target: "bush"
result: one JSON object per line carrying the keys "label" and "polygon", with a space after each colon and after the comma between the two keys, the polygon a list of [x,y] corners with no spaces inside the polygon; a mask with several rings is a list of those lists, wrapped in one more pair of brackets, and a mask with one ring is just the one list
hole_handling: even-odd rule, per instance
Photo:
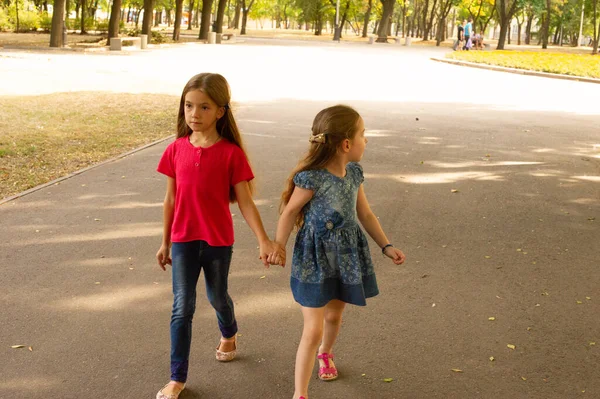
{"label": "bush", "polygon": [[156,44],[166,43],[167,39],[161,32],[155,31],[151,31],[151,38],[150,42]]}
{"label": "bush", "polygon": [[[19,21],[18,32],[28,32],[33,30],[37,30],[40,26],[40,16],[37,11],[33,11],[19,10]],[[13,25],[15,30],[17,29],[16,14],[13,12],[11,16],[11,20],[13,17]]]}
{"label": "bush", "polygon": [[129,29],[124,33],[128,36],[132,37],[136,37],[140,35],[142,31],[138,28],[131,28],[133,29]]}
{"label": "bush", "polygon": [[15,28],[14,27],[9,20],[8,15],[5,9],[0,7],[0,32],[5,31],[13,30]]}
{"label": "bush", "polygon": [[40,18],[40,28],[42,28],[45,32],[49,32],[51,31],[52,21],[52,17],[48,15],[48,13],[47,12],[43,12]]}

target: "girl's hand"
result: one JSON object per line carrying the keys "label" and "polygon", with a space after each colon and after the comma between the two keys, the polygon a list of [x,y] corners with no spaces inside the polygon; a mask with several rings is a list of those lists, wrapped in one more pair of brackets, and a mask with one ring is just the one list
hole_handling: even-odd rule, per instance
{"label": "girl's hand", "polygon": [[286,252],[285,247],[280,244],[276,243],[274,244],[278,247],[277,251],[270,253],[267,259],[268,263],[271,265],[279,265],[283,267],[285,267],[286,259]]}
{"label": "girl's hand", "polygon": [[[260,244],[260,258],[267,269],[270,264],[278,264],[284,267],[285,263],[285,249],[279,244],[273,241],[268,240]],[[274,255],[278,255],[279,257],[276,262]]]}
{"label": "girl's hand", "polygon": [[165,265],[167,264],[172,265],[172,261],[170,257],[170,246],[163,244],[160,248],[156,255],[157,260],[159,265],[159,267],[161,267],[163,271],[167,271]]}
{"label": "girl's hand", "polygon": [[394,247],[389,247],[385,248],[384,254],[388,257],[393,260],[393,261],[396,265],[400,265],[405,262],[405,257],[404,253],[400,250]]}

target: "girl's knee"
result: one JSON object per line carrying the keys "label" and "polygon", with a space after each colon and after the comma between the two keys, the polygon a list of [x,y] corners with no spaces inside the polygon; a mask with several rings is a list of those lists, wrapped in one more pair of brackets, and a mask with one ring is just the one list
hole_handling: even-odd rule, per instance
{"label": "girl's knee", "polygon": [[342,313],[340,312],[328,312],[330,313],[326,313],[324,319],[326,323],[331,324],[337,324],[341,323],[342,319]]}
{"label": "girl's knee", "polygon": [[303,332],[302,339],[306,342],[311,345],[317,345],[321,342],[323,335],[323,330],[322,326],[305,326]]}

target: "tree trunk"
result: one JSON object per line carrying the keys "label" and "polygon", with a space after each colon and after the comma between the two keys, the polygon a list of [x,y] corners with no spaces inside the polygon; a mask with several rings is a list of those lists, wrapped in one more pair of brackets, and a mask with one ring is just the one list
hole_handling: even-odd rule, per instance
{"label": "tree trunk", "polygon": [[423,39],[424,41],[427,40],[426,36],[428,35],[427,22],[427,18],[429,7],[429,0],[425,0],[425,2],[422,10],[423,14],[421,22],[422,25],[424,30]]}
{"label": "tree trunk", "polygon": [[50,47],[63,47],[63,28],[65,12],[65,0],[55,0],[53,4],[53,11],[51,32],[50,39]]}
{"label": "tree trunk", "polygon": [[594,55],[598,54],[598,50],[600,35],[600,29],[598,26],[598,14],[597,10],[598,6],[598,1],[600,0],[594,0],[593,5],[593,13],[594,35],[594,42],[592,52],[593,56]]}
{"label": "tree trunk", "polygon": [[512,26],[509,21],[507,35],[507,40],[509,45],[511,44],[512,28]]}
{"label": "tree trunk", "polygon": [[189,0],[189,4],[188,19],[188,26],[187,30],[192,30],[192,16],[194,9],[194,0]]}
{"label": "tree trunk", "polygon": [[151,41],[151,33],[153,13],[153,0],[144,0],[144,15],[142,25],[142,34],[148,35],[148,43],[152,42]]}
{"label": "tree trunk", "polygon": [[235,9],[234,18],[233,28],[237,30],[240,26],[239,21],[240,23],[241,8],[242,2],[241,0],[237,0]]}
{"label": "tree trunk", "polygon": [[376,34],[377,33],[380,21],[381,20],[376,20],[376,22],[374,26],[374,30],[373,30],[372,34]]}
{"label": "tree trunk", "polygon": [[246,8],[246,1],[248,0],[242,0],[242,25],[240,35],[245,35],[246,33],[246,28],[248,16],[250,10],[255,0],[251,0],[248,6]]}
{"label": "tree trunk", "polygon": [[518,23],[518,38],[517,45],[521,46],[521,39],[522,27],[522,23]]}
{"label": "tree trunk", "polygon": [[395,0],[381,0],[383,5],[383,10],[381,22],[378,28],[378,37],[376,41],[380,43],[387,43],[387,34],[389,29],[390,19],[393,14],[393,10],[395,2]]}
{"label": "tree trunk", "polygon": [[218,5],[216,23],[216,32],[218,33],[222,33],[223,31],[223,25],[225,9],[227,4],[227,0],[219,0]]}
{"label": "tree trunk", "polygon": [[119,33],[121,16],[121,8],[122,0],[113,0],[110,17],[109,23],[109,27],[108,38],[118,37]]}
{"label": "tree trunk", "polygon": [[81,5],[80,3],[81,11],[81,33],[82,35],[87,33],[85,27],[85,20],[87,1],[85,0],[81,0]]}
{"label": "tree trunk", "polygon": [[508,27],[510,21],[503,21],[503,23],[501,23],[500,30],[500,35],[498,41],[497,48],[495,49],[500,50],[504,50]]}
{"label": "tree trunk", "polygon": [[210,24],[212,4],[213,0],[203,0],[202,5],[201,20],[201,24],[199,34],[199,40],[208,40],[208,35],[210,28]]}
{"label": "tree trunk", "polygon": [[548,45],[549,31],[550,24],[551,8],[551,0],[546,0],[546,12],[544,20],[544,25],[542,31],[543,36],[542,39],[542,47],[543,49],[547,49]]}
{"label": "tree trunk", "polygon": [[531,37],[531,33],[533,17],[533,13],[529,13],[527,16],[527,22],[525,32],[526,30],[525,44],[528,45],[530,44]]}
{"label": "tree trunk", "polygon": [[183,0],[176,0],[175,19],[175,20],[172,39],[175,41],[179,41],[180,37],[181,24],[182,20],[183,4]]}

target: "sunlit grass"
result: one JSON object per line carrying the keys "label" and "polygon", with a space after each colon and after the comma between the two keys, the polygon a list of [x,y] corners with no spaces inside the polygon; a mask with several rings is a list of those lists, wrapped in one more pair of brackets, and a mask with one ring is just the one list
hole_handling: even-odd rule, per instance
{"label": "sunlit grass", "polygon": [[600,55],[572,54],[547,53],[526,51],[522,52],[516,51],[495,51],[491,52],[477,51],[450,52],[447,57],[453,59],[499,66],[567,75],[596,78],[600,78]]}

